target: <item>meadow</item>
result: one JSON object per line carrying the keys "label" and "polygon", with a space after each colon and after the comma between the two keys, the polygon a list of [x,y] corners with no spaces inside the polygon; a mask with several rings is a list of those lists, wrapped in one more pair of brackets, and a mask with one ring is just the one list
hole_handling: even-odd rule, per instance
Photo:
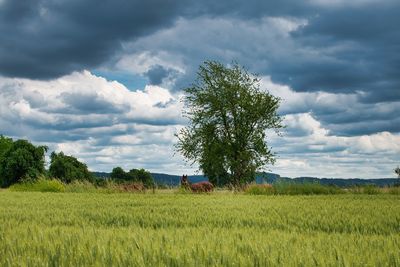
{"label": "meadow", "polygon": [[251,195],[227,193],[199,194],[180,194],[170,191],[152,193],[65,193],[13,192],[4,189],[0,194],[0,266],[400,266],[400,196],[391,194],[368,195],[364,194],[311,195]]}

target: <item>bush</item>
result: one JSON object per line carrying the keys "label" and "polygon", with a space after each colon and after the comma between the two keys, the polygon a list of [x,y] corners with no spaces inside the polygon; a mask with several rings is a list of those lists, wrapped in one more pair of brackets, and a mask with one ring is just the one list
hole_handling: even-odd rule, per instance
{"label": "bush", "polygon": [[33,181],[26,181],[15,184],[11,186],[10,186],[9,190],[14,191],[26,191],[45,192],[64,192],[65,190],[65,185],[60,181],[56,179],[46,179],[42,177],[37,180]]}

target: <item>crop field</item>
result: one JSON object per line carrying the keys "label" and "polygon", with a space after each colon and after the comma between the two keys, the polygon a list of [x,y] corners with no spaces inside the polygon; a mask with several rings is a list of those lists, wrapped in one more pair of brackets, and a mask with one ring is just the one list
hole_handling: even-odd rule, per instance
{"label": "crop field", "polygon": [[157,194],[55,193],[12,192],[5,190],[0,192],[0,266],[284,266],[400,266],[400,195],[352,195],[286,196],[264,196],[224,194],[199,195],[187,194]]}

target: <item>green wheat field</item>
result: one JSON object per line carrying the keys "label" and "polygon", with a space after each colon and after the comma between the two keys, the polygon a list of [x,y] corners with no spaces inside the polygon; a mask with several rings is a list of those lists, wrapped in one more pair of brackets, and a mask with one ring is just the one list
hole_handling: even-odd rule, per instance
{"label": "green wheat field", "polygon": [[201,195],[169,193],[144,194],[70,193],[54,193],[12,192],[5,190],[0,192],[0,266],[400,266],[400,195],[371,195],[275,196],[261,196],[220,193]]}

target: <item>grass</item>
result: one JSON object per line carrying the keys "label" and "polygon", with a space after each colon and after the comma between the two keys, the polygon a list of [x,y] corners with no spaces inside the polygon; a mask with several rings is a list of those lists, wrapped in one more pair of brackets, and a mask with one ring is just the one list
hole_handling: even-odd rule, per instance
{"label": "grass", "polygon": [[27,181],[10,186],[9,190],[14,191],[22,191],[41,192],[64,192],[66,187],[62,182],[56,179],[51,179],[39,178],[38,180],[34,181]]}
{"label": "grass", "polygon": [[139,183],[124,183],[106,182],[101,186],[97,186],[87,181],[75,181],[69,184],[65,184],[56,179],[40,178],[37,180],[31,180],[25,181],[12,185],[9,189],[10,191],[29,192],[57,192],[80,193],[105,193],[144,192],[143,184]]}
{"label": "grass", "polygon": [[0,266],[400,266],[400,195],[388,194],[371,195],[357,194],[298,196],[260,196],[225,194],[130,194],[68,193],[56,194],[48,193],[0,191]]}
{"label": "grass", "polygon": [[341,194],[346,192],[338,187],[332,186],[327,186],[316,183],[306,183],[302,184],[292,183],[277,183],[272,186],[267,184],[263,184],[261,185],[255,184],[248,186],[245,190],[245,194],[256,195],[315,195],[336,194]]}

